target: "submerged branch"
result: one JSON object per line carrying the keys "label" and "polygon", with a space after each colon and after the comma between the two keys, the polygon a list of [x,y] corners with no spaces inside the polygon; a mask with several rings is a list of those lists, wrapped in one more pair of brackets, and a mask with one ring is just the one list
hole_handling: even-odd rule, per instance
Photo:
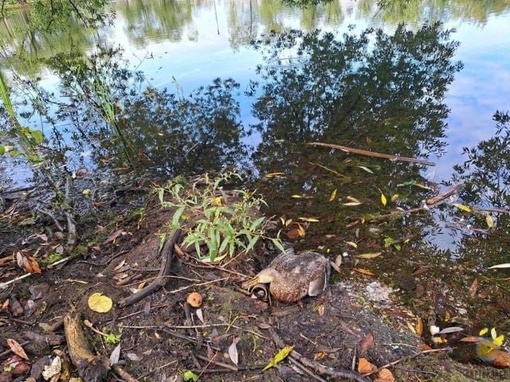
{"label": "submerged branch", "polygon": [[345,152],[365,156],[386,159],[393,161],[399,161],[404,162],[415,163],[428,166],[435,166],[435,163],[415,158],[401,156],[397,155],[382,153],[375,152],[361,149],[353,148],[345,146],[333,144],[318,142],[308,142],[309,145],[317,146],[321,146],[341,150]]}

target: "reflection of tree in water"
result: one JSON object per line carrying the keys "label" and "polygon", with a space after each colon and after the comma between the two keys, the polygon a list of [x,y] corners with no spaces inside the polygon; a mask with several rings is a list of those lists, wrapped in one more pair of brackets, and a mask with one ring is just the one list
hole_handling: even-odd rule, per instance
{"label": "reflection of tree in water", "polygon": [[[411,157],[426,157],[431,153],[440,154],[444,146],[443,139],[448,108],[443,102],[444,93],[462,64],[450,62],[458,44],[449,40],[450,32],[442,30],[440,25],[432,25],[411,33],[400,25],[392,35],[379,30],[367,29],[360,34],[348,33],[339,38],[333,34],[316,31],[309,33],[296,31],[278,36],[270,36],[254,45],[264,52],[266,64],[258,69],[264,81],[254,107],[254,113],[260,122],[255,126],[263,137],[255,155],[255,163],[262,174],[277,171],[283,171],[286,177],[279,180],[269,191],[283,206],[282,211],[303,208],[296,213],[320,216],[331,215],[328,221],[337,221],[342,228],[350,218],[349,211],[332,208],[329,203],[319,205],[305,201],[297,203],[289,200],[289,195],[297,193],[316,196],[320,200],[328,200],[332,190],[338,188],[338,197],[353,196],[369,202],[356,208],[356,215],[381,213],[377,202],[381,192],[401,194],[398,204],[405,208],[418,207],[426,192],[413,187],[399,188],[398,185],[411,181],[421,181],[420,166],[353,156],[346,157],[345,153],[307,146],[306,142],[319,141]],[[419,230],[420,222],[405,227],[397,220],[401,236],[407,230]],[[374,174],[368,173],[359,166],[372,169]]]}
{"label": "reflection of tree in water", "polygon": [[219,170],[224,166],[235,165],[246,156],[246,149],[241,141],[244,134],[239,119],[239,104],[234,99],[232,93],[240,86],[234,81],[216,79],[213,84],[196,90],[187,98],[180,98],[163,90],[147,89],[142,96],[128,101],[125,106],[125,117],[129,126],[128,132],[130,141],[137,147],[141,148],[153,164],[167,174],[197,174],[213,170]]}
{"label": "reflection of tree in water", "polygon": [[454,175],[454,182],[462,181],[466,184],[466,188],[462,196],[468,204],[483,205],[487,207],[508,208],[510,203],[510,116],[508,113],[496,112],[492,118],[496,123],[496,129],[495,134],[492,138],[482,141],[475,147],[469,148],[465,147],[462,153],[468,157],[462,165],[456,165],[454,168],[457,174]]}
{"label": "reflection of tree in water", "polygon": [[246,156],[246,150],[241,140],[246,133],[239,122],[239,104],[233,97],[239,86],[235,81],[215,79],[211,85],[198,88],[186,97],[150,87],[140,91],[144,86],[143,75],[127,69],[119,50],[104,49],[88,58],[77,55],[60,55],[49,63],[61,78],[61,97],[56,118],[69,124],[67,130],[54,131],[53,144],[63,144],[62,134],[71,137],[65,142],[71,150],[91,151],[98,164],[109,163],[114,167],[127,163],[139,170],[156,170],[167,175],[199,173],[237,164]]}
{"label": "reflection of tree in water", "polygon": [[[314,32],[307,34],[297,31],[279,36],[269,36],[267,40],[256,43],[256,47],[266,53],[267,66],[258,68],[264,79],[263,92],[255,104],[255,115],[262,121],[256,126],[264,137],[259,151],[269,155],[264,161],[270,161],[275,154],[285,157],[284,151],[292,152],[292,145],[309,141],[326,141],[409,156],[425,156],[442,152],[445,123],[448,109],[442,101],[446,88],[462,65],[450,63],[457,44],[448,40],[451,33],[441,30],[439,25],[425,27],[415,33],[407,31],[400,25],[392,36],[380,30],[368,29],[359,35],[347,34],[340,41],[331,33]],[[283,139],[287,141],[284,146],[274,142]],[[286,160],[291,163],[296,159],[290,156]]]}

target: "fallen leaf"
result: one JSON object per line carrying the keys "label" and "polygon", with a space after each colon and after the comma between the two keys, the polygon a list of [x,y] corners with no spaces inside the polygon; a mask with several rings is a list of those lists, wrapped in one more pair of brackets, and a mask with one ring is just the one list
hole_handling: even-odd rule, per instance
{"label": "fallen leaf", "polygon": [[62,371],[62,361],[60,357],[56,356],[52,361],[50,365],[45,365],[42,374],[42,375],[45,381],[49,380],[54,376],[60,374]]}
{"label": "fallen leaf", "polygon": [[360,202],[346,202],[348,203],[343,203],[344,206],[357,206],[361,204]]}
{"label": "fallen leaf", "polygon": [[364,166],[358,166],[359,168],[371,174],[373,174],[373,171],[368,168]]}
{"label": "fallen leaf", "polygon": [[423,334],[423,322],[419,316],[416,321],[415,330],[415,331],[418,336],[422,336]]}
{"label": "fallen leaf", "polygon": [[336,198],[337,193],[337,189],[336,189],[334,190],[333,190],[330,196],[329,200],[330,202],[335,200]]}
{"label": "fallen leaf", "polygon": [[[391,201],[394,202],[399,198],[399,194],[395,194],[391,196]],[[385,370],[384,368],[383,370]]]}
{"label": "fallen leaf", "polygon": [[104,240],[103,244],[107,244],[111,242],[115,242],[116,239],[122,235],[128,234],[126,232],[120,229],[112,233]]}
{"label": "fallen leaf", "polygon": [[382,193],[381,194],[381,202],[383,206],[386,206],[387,202],[387,200],[386,196]]}
{"label": "fallen leaf", "polygon": [[7,338],[6,340],[7,344],[12,352],[17,355],[21,358],[28,360],[30,360],[29,359],[24,350],[22,346],[17,341],[13,339]]}
{"label": "fallen leaf", "polygon": [[93,293],[88,299],[88,307],[93,311],[100,313],[105,313],[111,310],[113,303],[111,299],[107,296],[106,296],[101,293]]}
{"label": "fallen leaf", "polygon": [[376,366],[368,361],[368,360],[364,358],[360,358],[358,362],[358,372],[361,374],[367,374],[375,372],[377,370],[377,366]]}
{"label": "fallen leaf", "polygon": [[351,196],[346,196],[346,199],[352,202],[358,203],[361,204],[361,202],[357,199]]}
{"label": "fallen leaf", "polygon": [[489,213],[487,213],[485,217],[486,223],[488,227],[489,228],[493,228],[494,224],[494,220],[491,214]]}
{"label": "fallen leaf", "polygon": [[299,217],[300,220],[307,222],[319,222],[319,219],[310,217]]}
{"label": "fallen leaf", "polygon": [[272,172],[274,173],[269,173],[265,175],[265,177],[270,179],[273,178],[278,177],[284,175],[284,173],[282,172]]}
{"label": "fallen leaf", "polygon": [[452,204],[460,210],[464,212],[471,213],[471,211],[472,211],[470,207],[462,204],[456,203]]}
{"label": "fallen leaf", "polygon": [[239,361],[238,357],[237,344],[240,340],[240,337],[234,336],[231,344],[228,349],[228,353],[230,358],[233,363],[237,366]]}
{"label": "fallen leaf", "polygon": [[374,337],[372,333],[370,333],[361,340],[359,347],[359,354],[362,355],[373,345],[374,341]]}
{"label": "fallen leaf", "polygon": [[347,244],[352,247],[355,248],[359,247],[358,246],[357,243],[350,241],[346,241],[346,245]]}
{"label": "fallen leaf", "polygon": [[293,345],[291,346],[286,346],[280,350],[278,352],[269,362],[264,368],[263,371],[264,371],[276,365],[284,360],[292,351],[294,347]]}
{"label": "fallen leaf", "polygon": [[384,368],[379,371],[376,381],[383,382],[395,382],[395,379],[393,375],[389,369]]}
{"label": "fallen leaf", "polygon": [[475,278],[472,283],[469,289],[471,298],[472,297],[474,297],[478,289],[479,283],[477,278]]}
{"label": "fallen leaf", "polygon": [[111,365],[114,365],[118,363],[120,359],[121,347],[121,346],[119,343],[114,349],[110,355],[110,361]]}
{"label": "fallen leaf", "polygon": [[510,263],[504,263],[502,264],[498,264],[487,268],[490,269],[507,268],[510,268]]}
{"label": "fallen leaf", "polygon": [[375,274],[370,271],[366,269],[362,268],[354,268],[354,271],[360,273],[364,275],[371,276],[372,276]]}
{"label": "fallen leaf", "polygon": [[378,257],[383,252],[377,252],[373,253],[366,253],[355,256],[357,257],[365,259],[372,259]]}

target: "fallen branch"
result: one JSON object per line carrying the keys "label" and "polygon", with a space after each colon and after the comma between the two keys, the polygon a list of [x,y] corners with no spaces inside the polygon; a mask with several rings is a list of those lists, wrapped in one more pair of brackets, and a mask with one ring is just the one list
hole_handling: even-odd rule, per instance
{"label": "fallen branch", "polygon": [[368,376],[379,372],[380,370],[389,368],[390,367],[394,366],[403,361],[413,359],[421,355],[431,353],[447,351],[451,351],[453,349],[449,347],[444,347],[446,348],[434,349],[424,350],[419,352],[419,353],[404,357],[394,361],[386,364],[380,367],[376,370],[372,372],[365,374],[364,375],[364,376]]}
{"label": "fallen branch", "polygon": [[432,206],[437,204],[443,201],[449,197],[456,194],[461,190],[464,188],[464,184],[457,184],[444,192],[440,194],[426,200],[426,204],[429,206]]}
{"label": "fallen branch", "polygon": [[[299,353],[294,349],[288,357],[292,360],[302,363],[303,365],[312,369],[318,374],[323,375],[334,378],[342,378],[359,382],[371,382],[370,379],[366,378],[362,376],[358,373],[353,371],[347,370],[335,370],[319,363],[308,359]],[[273,340],[278,348],[283,348],[286,346],[283,340],[279,336],[273,329],[269,329],[269,332]]]}
{"label": "fallen branch", "polygon": [[177,229],[172,234],[165,244],[161,252],[161,267],[158,275],[150,284],[128,297],[123,299],[118,302],[118,307],[125,307],[133,304],[139,301],[153,293],[164,286],[167,282],[171,271],[172,263],[174,256],[174,244],[177,242],[181,235],[181,230]]}
{"label": "fallen branch", "polygon": [[397,161],[415,163],[428,166],[435,166],[435,163],[427,161],[414,158],[390,154],[381,153],[360,149],[340,145],[317,142],[309,142],[308,145],[321,146],[341,150],[348,153],[356,154],[364,156],[371,157],[386,159],[393,161]]}
{"label": "fallen branch", "polygon": [[81,325],[81,321],[77,313],[69,313],[64,318],[64,331],[69,351],[69,355],[73,365],[77,368],[79,376],[85,381],[98,382],[105,381],[109,370],[110,359],[95,355],[92,351]]}

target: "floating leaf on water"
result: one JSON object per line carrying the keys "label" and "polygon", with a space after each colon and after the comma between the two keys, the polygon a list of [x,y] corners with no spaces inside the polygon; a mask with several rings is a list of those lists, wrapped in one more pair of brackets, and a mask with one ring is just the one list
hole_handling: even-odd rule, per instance
{"label": "floating leaf on water", "polygon": [[88,306],[92,311],[100,313],[105,313],[111,310],[113,303],[110,297],[106,296],[101,293],[93,293],[88,299]]}
{"label": "floating leaf on water", "polygon": [[294,347],[293,345],[291,346],[286,346],[280,350],[278,352],[269,362],[264,368],[263,371],[264,371],[276,365],[284,360],[292,351]]}
{"label": "floating leaf on water", "polygon": [[503,264],[499,264],[488,267],[488,269],[492,269],[505,268],[510,268],[510,263],[501,263]]}
{"label": "floating leaf on water", "polygon": [[382,202],[383,206],[386,206],[387,202],[387,200],[386,196],[382,193],[381,194],[381,204]]}
{"label": "floating leaf on water", "polygon": [[282,172],[272,172],[274,173],[269,173],[264,176],[269,179],[280,176],[284,175],[284,173]]}
{"label": "floating leaf on water", "polygon": [[453,326],[455,327],[450,327],[440,330],[441,331],[437,334],[447,334],[456,333],[464,330],[465,329],[461,327],[457,327]]}
{"label": "floating leaf on water", "polygon": [[337,189],[336,189],[334,190],[333,190],[330,196],[329,200],[330,202],[335,200],[336,198],[337,193]]}
{"label": "floating leaf on water", "polygon": [[485,217],[486,223],[489,229],[494,227],[494,220],[491,214],[489,213],[487,213]]}
{"label": "floating leaf on water", "polygon": [[484,328],[480,330],[479,335],[482,336],[484,336],[487,332],[488,334],[489,329],[488,328]]}
{"label": "floating leaf on water", "polygon": [[319,222],[319,219],[310,217],[300,217],[298,218],[302,221],[309,222]]}
{"label": "floating leaf on water", "polygon": [[373,171],[368,168],[364,166],[358,166],[359,168],[371,174],[373,174]]}
{"label": "floating leaf on water", "polygon": [[470,207],[469,206],[457,203],[452,204],[460,210],[464,212],[471,213],[472,211]]}
{"label": "floating leaf on water", "polygon": [[358,255],[355,257],[366,259],[372,259],[378,257],[383,252],[377,252],[373,253],[366,253]]}

